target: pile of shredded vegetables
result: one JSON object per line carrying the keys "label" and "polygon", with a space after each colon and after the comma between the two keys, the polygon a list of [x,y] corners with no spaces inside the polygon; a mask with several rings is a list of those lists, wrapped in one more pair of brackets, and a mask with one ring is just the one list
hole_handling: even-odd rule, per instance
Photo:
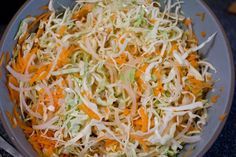
{"label": "pile of shredded vegetables", "polygon": [[49,11],[36,17],[28,17],[23,20],[16,36],[17,44],[14,50],[13,57],[7,65],[8,74],[8,84],[10,96],[16,105],[12,122],[23,129],[29,141],[37,152],[43,156],[125,156],[129,157],[142,156],[176,156],[186,143],[194,143],[200,140],[200,134],[207,119],[207,108],[210,106],[206,97],[207,92],[212,89],[213,83],[211,70],[215,71],[213,66],[199,57],[198,50],[213,39],[215,33],[204,42],[199,44],[195,34],[192,29],[192,23],[190,18],[185,18],[181,12],[181,1],[174,2],[168,1],[162,8],[160,3],[143,0],[79,0],[72,10],[68,8],[62,13],[56,13],[52,6],[52,2],[49,3]]}

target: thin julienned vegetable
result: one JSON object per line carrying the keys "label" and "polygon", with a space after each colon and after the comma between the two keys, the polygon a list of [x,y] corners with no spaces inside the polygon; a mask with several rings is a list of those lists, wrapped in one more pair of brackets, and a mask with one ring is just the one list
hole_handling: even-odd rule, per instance
{"label": "thin julienned vegetable", "polygon": [[48,7],[50,11],[36,17],[28,17],[22,22],[16,37],[18,41],[13,53],[13,57],[7,65],[8,74],[8,85],[10,96],[15,105],[13,117],[8,114],[13,124],[21,127],[35,150],[42,156],[125,156],[129,157],[138,156],[176,156],[186,143],[194,143],[200,140],[200,134],[207,119],[207,109],[210,105],[206,97],[207,92],[213,88],[213,82],[211,70],[216,71],[213,66],[199,56],[198,51],[214,38],[215,34],[211,35],[205,42],[199,43],[195,34],[192,29],[192,20],[181,13],[181,0],[174,3],[167,1],[164,8],[157,2],[142,0],[137,1],[131,0],[92,0],[88,1],[78,0],[76,5],[72,10],[66,9],[64,13],[56,14],[50,2]]}

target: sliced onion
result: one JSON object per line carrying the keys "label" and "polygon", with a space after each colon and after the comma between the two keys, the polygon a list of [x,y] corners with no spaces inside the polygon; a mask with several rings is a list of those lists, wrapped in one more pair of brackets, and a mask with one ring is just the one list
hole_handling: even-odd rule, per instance
{"label": "sliced onion", "polygon": [[28,82],[30,79],[32,75],[30,74],[23,74],[19,73],[14,70],[8,65],[6,67],[9,72],[18,80],[22,81],[23,82]]}
{"label": "sliced onion", "polygon": [[38,113],[36,113],[30,109],[30,107],[26,104],[25,99],[25,98],[22,92],[20,94],[20,102],[21,104],[30,115],[37,118],[42,119],[42,116]]}
{"label": "sliced onion", "polygon": [[20,92],[24,92],[33,90],[34,88],[35,87],[21,88],[17,87],[10,82],[9,83],[9,87],[16,91]]}

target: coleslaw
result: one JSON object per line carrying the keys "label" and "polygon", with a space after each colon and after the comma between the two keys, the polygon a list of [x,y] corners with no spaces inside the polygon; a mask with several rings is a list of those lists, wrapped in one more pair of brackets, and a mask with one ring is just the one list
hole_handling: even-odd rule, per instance
{"label": "coleslaw", "polygon": [[52,5],[52,0],[49,4],[49,11],[36,17],[28,17],[22,21],[15,39],[18,41],[12,58],[6,68],[9,72],[8,79],[8,84],[10,96],[15,105],[13,122],[22,128],[27,138],[37,152],[42,156],[125,156],[130,157],[141,156],[175,156],[182,150],[184,145],[197,142],[201,139],[200,134],[207,121],[207,108],[210,107],[209,101],[206,97],[207,92],[212,89],[214,83],[211,71],[217,71],[210,63],[200,57],[198,51],[213,39],[216,34],[211,35],[205,42],[199,43],[197,37],[193,31],[191,19],[185,17],[181,10],[182,1],[171,2],[171,0],[167,1],[163,7],[158,1],[140,0],[77,0],[74,9],[66,8],[63,13],[56,13]]}

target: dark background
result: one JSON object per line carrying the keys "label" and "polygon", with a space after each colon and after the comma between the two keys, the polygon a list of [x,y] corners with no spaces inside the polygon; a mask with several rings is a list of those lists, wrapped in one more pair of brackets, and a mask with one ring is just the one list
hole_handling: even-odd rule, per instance
{"label": "dark background", "polygon": [[[204,157],[236,157],[236,95],[234,92],[234,101],[232,105],[231,111],[228,117],[228,119],[224,128],[222,132],[214,144],[210,149],[205,155]],[[236,62],[236,14],[232,14],[227,11],[228,6],[233,2],[236,2],[236,0],[204,0],[217,16],[220,22],[224,28],[231,45],[232,50],[234,59],[234,62]],[[3,33],[6,26],[14,14],[18,9],[25,1],[26,0],[4,0],[4,5],[1,5],[1,7],[5,7],[4,9],[0,8],[0,38],[2,34]],[[0,135],[10,143],[10,142],[0,122]],[[6,152],[0,149],[0,157],[11,157]]]}

